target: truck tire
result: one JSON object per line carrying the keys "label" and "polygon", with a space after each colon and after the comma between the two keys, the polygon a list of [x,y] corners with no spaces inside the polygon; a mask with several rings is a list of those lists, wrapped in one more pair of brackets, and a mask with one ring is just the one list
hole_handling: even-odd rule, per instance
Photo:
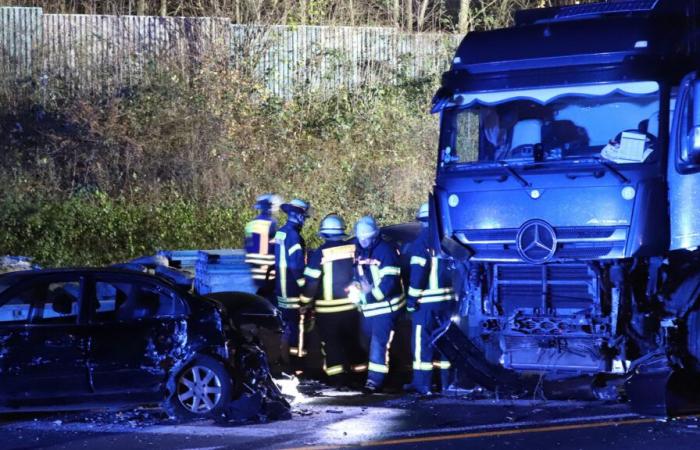
{"label": "truck tire", "polygon": [[234,386],[233,380],[222,363],[211,357],[204,355],[199,355],[174,377],[175,387],[174,391],[166,401],[165,408],[170,415],[180,420],[190,420],[204,418],[215,418],[222,415],[231,400]]}

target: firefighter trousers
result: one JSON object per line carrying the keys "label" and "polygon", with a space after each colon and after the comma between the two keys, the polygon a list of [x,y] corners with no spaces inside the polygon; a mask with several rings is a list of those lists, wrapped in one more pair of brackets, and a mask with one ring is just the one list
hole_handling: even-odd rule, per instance
{"label": "firefighter trousers", "polygon": [[[281,313],[284,324],[284,328],[282,337],[283,343],[283,351],[285,346],[288,347],[288,354],[289,370],[296,372],[301,371],[303,366],[301,359],[307,352],[304,350],[303,335],[300,334],[304,328],[300,328],[300,317],[299,309],[285,308],[280,308]],[[285,360],[287,355],[283,355]]]}
{"label": "firefighter trousers", "polygon": [[367,356],[360,343],[360,312],[356,310],[328,313],[316,313],[316,323],[324,346],[325,360],[324,370],[332,383],[342,383],[342,380],[347,380],[349,374],[361,374],[367,371]]}
{"label": "firefighter trousers", "polygon": [[392,312],[372,317],[365,317],[365,329],[369,339],[369,350],[368,381],[377,387],[381,388],[389,371],[389,354],[394,332],[395,325],[401,311]]}
{"label": "firefighter trousers", "polygon": [[442,389],[448,388],[450,382],[451,368],[451,363],[443,358],[441,353],[431,345],[433,334],[439,329],[441,325],[450,320],[453,302],[444,301],[436,303],[420,304],[417,310],[412,313],[412,324],[413,328],[412,337],[413,373],[412,386],[419,391],[426,392],[431,390],[433,370],[439,370]]}

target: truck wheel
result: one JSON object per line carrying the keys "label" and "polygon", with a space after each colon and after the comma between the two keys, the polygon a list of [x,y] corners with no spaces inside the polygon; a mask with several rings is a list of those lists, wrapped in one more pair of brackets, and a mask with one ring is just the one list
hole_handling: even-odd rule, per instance
{"label": "truck wheel", "polygon": [[175,390],[166,403],[166,410],[178,419],[187,420],[202,418],[214,418],[220,416],[230,402],[233,390],[233,380],[223,365],[213,358],[203,355],[199,355],[175,377]]}

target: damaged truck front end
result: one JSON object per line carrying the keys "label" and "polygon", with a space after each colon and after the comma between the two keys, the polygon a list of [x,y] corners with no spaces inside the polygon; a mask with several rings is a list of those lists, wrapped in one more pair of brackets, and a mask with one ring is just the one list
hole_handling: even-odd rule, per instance
{"label": "damaged truck front end", "polygon": [[[624,392],[639,411],[663,415],[685,412],[697,397],[700,342],[698,252],[700,223],[696,206],[700,177],[698,173],[700,89],[694,69],[700,57],[697,36],[698,2],[654,0],[583,5],[520,12],[513,28],[469,34],[463,41],[435,99],[433,110],[441,115],[441,137],[431,214],[436,246],[456,260],[461,309],[437,343],[447,353],[462,359],[475,378],[492,386],[528,386],[528,375],[553,379],[589,377],[598,396],[614,396],[626,379]],[[513,42],[527,42],[527,47],[514,52]],[[608,390],[609,380],[619,383]]]}

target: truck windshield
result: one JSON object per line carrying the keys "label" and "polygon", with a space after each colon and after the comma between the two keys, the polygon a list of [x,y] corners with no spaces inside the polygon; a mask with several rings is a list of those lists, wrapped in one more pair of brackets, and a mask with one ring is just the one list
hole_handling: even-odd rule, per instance
{"label": "truck windshield", "polygon": [[603,158],[620,164],[646,162],[653,153],[657,142],[659,123],[659,90],[651,93],[632,93],[616,90],[604,95],[563,94],[547,99],[517,97],[505,98],[491,104],[484,104],[472,99],[469,106],[451,106],[444,110],[442,120],[440,167],[447,169],[467,163],[507,162],[514,164],[547,161],[556,161],[586,158]]}

